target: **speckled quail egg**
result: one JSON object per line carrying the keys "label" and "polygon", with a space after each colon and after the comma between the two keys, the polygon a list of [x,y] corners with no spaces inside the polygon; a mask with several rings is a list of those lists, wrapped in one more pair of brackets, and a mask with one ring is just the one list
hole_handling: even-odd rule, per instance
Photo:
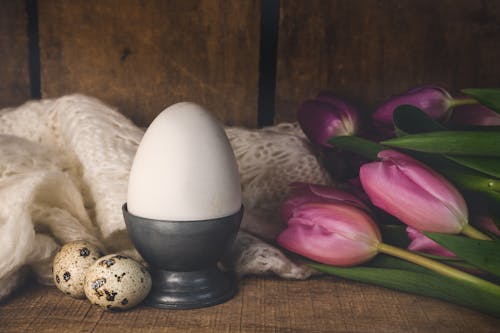
{"label": "speckled quail egg", "polygon": [[66,294],[76,298],[85,298],[84,287],[84,281],[87,268],[93,264],[96,260],[102,256],[102,252],[94,245],[86,241],[79,241],[70,242],[63,245],[54,258],[53,265],[53,279],[57,288]]}
{"label": "speckled quail egg", "polygon": [[126,256],[118,254],[111,254],[101,258],[88,268],[85,278],[84,288],[86,297],[94,304],[98,305],[107,310],[123,310],[131,308],[140,303],[148,294],[151,288],[151,277],[146,268],[136,261]]}

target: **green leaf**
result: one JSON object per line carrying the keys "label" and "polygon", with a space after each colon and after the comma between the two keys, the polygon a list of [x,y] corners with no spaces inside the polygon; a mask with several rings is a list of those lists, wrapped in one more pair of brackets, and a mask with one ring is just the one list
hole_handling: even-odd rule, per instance
{"label": "green leaf", "polygon": [[462,89],[462,92],[474,98],[482,104],[486,106],[496,112],[500,114],[500,88],[470,88],[468,89]]}
{"label": "green leaf", "polygon": [[358,154],[369,159],[373,160],[377,160],[377,154],[382,150],[386,149],[388,148],[369,140],[354,136],[337,136],[329,139],[328,142],[335,147]]}
{"label": "green leaf", "polygon": [[500,180],[497,179],[463,166],[440,155],[416,152],[409,152],[410,155],[427,165],[439,173],[444,176],[456,186],[463,190],[474,192],[484,193],[485,194],[496,202],[500,204]]}
{"label": "green leaf", "polygon": [[401,136],[403,135],[446,130],[446,128],[428,116],[426,113],[415,107],[410,105],[402,105],[397,107],[393,114],[393,123],[397,134]]}
{"label": "green leaf", "polygon": [[481,240],[473,239],[461,236],[426,232],[424,234],[439,244],[453,252],[459,257],[481,269],[500,277],[500,241]]}
{"label": "green leaf", "polygon": [[408,135],[384,141],[381,144],[394,147],[435,154],[485,156],[500,156],[500,132],[468,131],[440,131],[425,133]]}
{"label": "green leaf", "polygon": [[468,283],[431,273],[427,273],[398,269],[394,269],[367,267],[362,267],[340,268],[311,262],[310,266],[325,273],[353,280],[377,285],[420,295],[428,296],[463,305],[495,316],[500,317],[500,298],[497,293],[477,287]]}
{"label": "green leaf", "polygon": [[459,164],[464,166],[478,171],[494,177],[500,178],[500,158],[494,157],[470,156],[452,156],[448,155],[445,157]]}

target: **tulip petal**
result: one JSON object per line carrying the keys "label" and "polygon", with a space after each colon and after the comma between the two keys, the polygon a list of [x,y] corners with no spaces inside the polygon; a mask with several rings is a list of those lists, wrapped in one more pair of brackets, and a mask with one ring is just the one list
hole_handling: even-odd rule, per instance
{"label": "tulip petal", "polygon": [[413,182],[438,200],[449,209],[451,213],[455,216],[461,225],[467,224],[467,207],[465,201],[462,196],[455,187],[439,174],[420,162],[402,153],[392,150],[385,150],[377,155],[384,161],[390,161],[406,176]]}
{"label": "tulip petal", "polygon": [[344,121],[336,108],[329,104],[324,102],[308,100],[304,102],[299,109],[298,116],[298,120],[303,131],[312,143],[313,142],[325,146],[330,147],[327,141],[331,136],[346,135],[352,134],[342,121]]}
{"label": "tulip petal", "polygon": [[359,264],[369,260],[377,253],[376,249],[362,242],[355,242],[340,235],[329,231],[319,225],[312,225],[294,224],[283,231],[277,238],[278,243],[285,248],[291,251],[321,263],[338,266],[351,266]]}
{"label": "tulip petal", "polygon": [[411,240],[411,242],[408,246],[408,250],[413,251],[418,251],[434,255],[448,257],[456,257],[455,254],[440,245],[434,241],[427,237],[419,231],[411,227],[407,227],[406,231],[408,236]]}
{"label": "tulip petal", "polygon": [[283,221],[287,222],[290,218],[294,209],[303,204],[310,202],[333,202],[344,203],[352,205],[365,210],[369,213],[370,209],[359,199],[350,193],[328,186],[310,184],[298,182],[290,183],[290,194],[288,199],[283,202],[280,209],[280,214]]}
{"label": "tulip petal", "polygon": [[371,217],[361,209],[344,203],[306,203],[294,210],[292,218],[288,221],[289,225],[298,224],[320,225],[331,232],[342,234],[346,238],[367,243],[376,244],[381,240],[381,236],[377,226]]}
{"label": "tulip petal", "polygon": [[412,89],[402,94],[392,97],[378,108],[373,114],[373,119],[379,123],[386,124],[392,124],[392,118],[394,110],[401,105],[411,105],[420,109],[434,119],[440,118],[446,114],[448,110],[451,97],[446,90],[440,87],[432,85],[433,86],[423,86]]}
{"label": "tulip petal", "polygon": [[382,209],[395,216],[406,224],[416,229],[420,230],[451,233],[460,233],[462,226],[454,215],[450,213],[449,208],[420,186],[414,182],[407,176],[392,162],[387,161],[369,163],[362,166],[360,170],[360,177],[363,187],[373,203],[373,204]]}

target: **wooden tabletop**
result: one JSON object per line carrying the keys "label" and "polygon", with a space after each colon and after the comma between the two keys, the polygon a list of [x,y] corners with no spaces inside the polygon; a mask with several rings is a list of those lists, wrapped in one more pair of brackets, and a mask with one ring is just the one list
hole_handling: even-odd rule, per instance
{"label": "wooden tabletop", "polygon": [[240,289],[235,298],[223,304],[208,308],[192,310],[164,310],[141,306],[125,312],[106,312],[84,300],[76,300],[64,295],[55,288],[31,285],[24,288],[0,305],[0,333],[14,332],[105,332],[109,333],[146,332],[296,332],[312,333],[329,332],[459,332],[500,332],[500,319],[489,316],[463,307],[440,301],[331,277],[320,277],[304,281],[289,281],[275,278],[249,277],[240,281]]}

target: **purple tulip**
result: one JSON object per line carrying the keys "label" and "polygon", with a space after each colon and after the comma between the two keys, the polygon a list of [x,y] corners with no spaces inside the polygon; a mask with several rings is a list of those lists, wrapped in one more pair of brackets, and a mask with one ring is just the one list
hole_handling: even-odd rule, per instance
{"label": "purple tulip", "polygon": [[293,210],[303,204],[311,202],[322,203],[327,203],[331,202],[336,203],[344,203],[356,206],[369,212],[369,208],[359,199],[357,197],[350,193],[327,186],[296,182],[291,184],[290,185],[290,191],[288,199],[284,201],[281,207],[281,217],[284,222],[288,221],[293,214]]}
{"label": "purple tulip", "polygon": [[476,216],[472,218],[472,223],[476,226],[493,234],[497,236],[500,236],[500,230],[497,226],[493,220],[493,218],[489,216]]}
{"label": "purple tulip", "polygon": [[484,106],[480,104],[476,104],[474,105],[467,105],[457,106],[454,110],[450,120],[449,121],[452,125],[457,126],[500,126],[500,114],[499,114]]}
{"label": "purple tulip", "polygon": [[440,175],[428,167],[408,156],[393,150],[383,150],[377,156],[382,160],[363,165],[360,170],[360,177],[362,185],[373,204],[389,213],[408,225],[420,231],[451,233],[456,234],[462,232],[467,223],[468,212],[466,204],[462,196],[455,187]]}
{"label": "purple tulip", "polygon": [[341,203],[310,203],[302,204],[294,209],[288,221],[288,226],[277,238],[278,243],[288,250],[325,264],[340,266],[353,266],[369,260],[378,253],[378,245],[381,241],[381,235],[376,224],[364,210],[352,205]]}
{"label": "purple tulip", "polygon": [[302,103],[298,111],[298,121],[303,131],[310,141],[318,145],[326,147],[333,147],[326,142],[330,138],[335,136],[350,135],[356,134],[358,129],[358,112],[355,107],[327,92],[323,92],[318,95],[315,100],[308,100]]}
{"label": "purple tulip", "polygon": [[433,255],[449,257],[455,257],[455,254],[448,250],[443,247],[429,238],[419,231],[411,227],[407,227],[406,230],[408,236],[411,241],[408,247],[408,250],[413,251],[417,251]]}
{"label": "purple tulip", "polygon": [[393,121],[393,113],[398,106],[405,105],[411,105],[418,108],[434,119],[439,119],[445,117],[452,106],[454,101],[448,92],[442,87],[430,85],[432,86],[424,86],[415,88],[404,93],[393,97],[376,109],[372,116],[376,126],[385,127],[382,125],[392,125]]}

